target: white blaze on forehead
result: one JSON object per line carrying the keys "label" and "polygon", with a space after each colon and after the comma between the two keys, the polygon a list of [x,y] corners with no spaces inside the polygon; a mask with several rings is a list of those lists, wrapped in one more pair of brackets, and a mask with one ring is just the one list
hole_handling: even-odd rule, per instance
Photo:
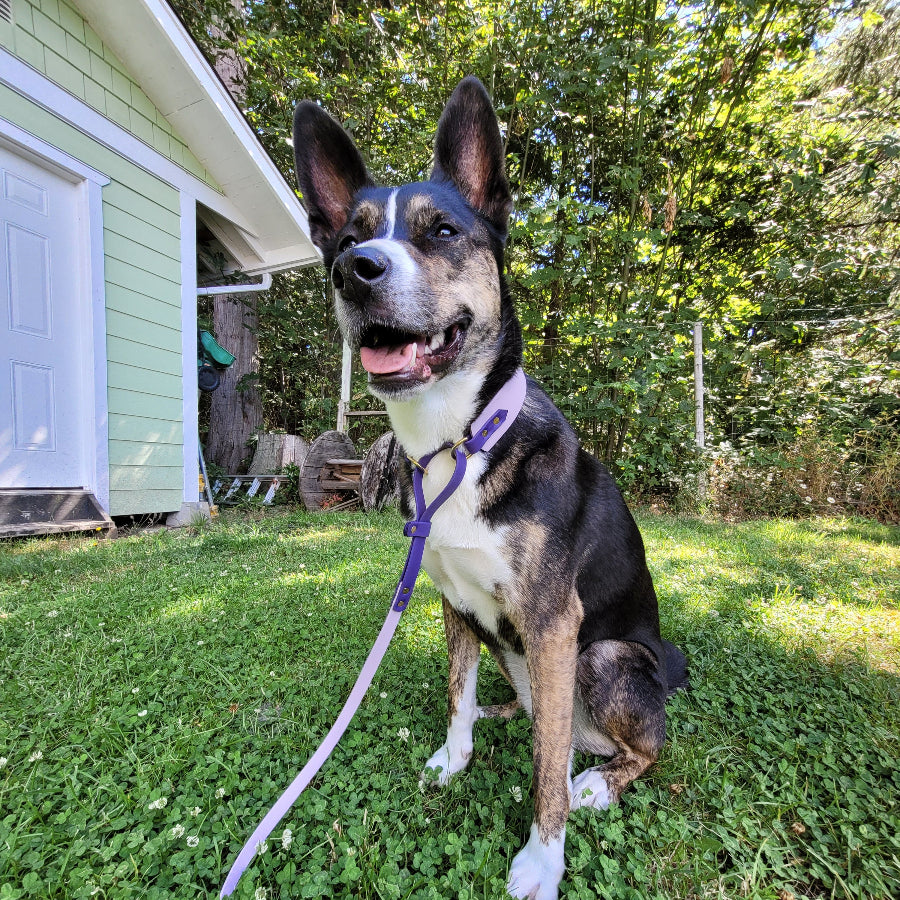
{"label": "white blaze on forehead", "polygon": [[392,240],[396,221],[396,200],[398,189],[391,190],[385,209],[384,232],[385,239]]}

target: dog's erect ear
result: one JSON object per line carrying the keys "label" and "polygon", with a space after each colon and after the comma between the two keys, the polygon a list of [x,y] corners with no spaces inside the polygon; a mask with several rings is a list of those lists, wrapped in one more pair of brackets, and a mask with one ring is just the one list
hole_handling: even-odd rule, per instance
{"label": "dog's erect ear", "polygon": [[304,204],[307,210],[313,242],[323,251],[347,221],[354,196],[359,189],[373,184],[361,155],[347,132],[323,109],[311,101],[302,101],[296,106],[293,123],[293,140],[295,164]]}
{"label": "dog's erect ear", "polygon": [[468,76],[457,86],[446,105],[439,122],[435,142],[435,166],[431,177],[433,181],[452,181],[471,206],[486,216],[505,237],[512,201],[504,168],[503,147],[496,116],[490,99],[482,83],[473,76]]}

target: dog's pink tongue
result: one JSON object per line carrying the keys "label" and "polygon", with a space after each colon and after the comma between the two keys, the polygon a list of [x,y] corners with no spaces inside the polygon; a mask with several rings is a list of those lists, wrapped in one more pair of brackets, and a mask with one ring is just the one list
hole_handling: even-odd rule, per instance
{"label": "dog's pink tongue", "polygon": [[416,358],[416,343],[411,343],[405,346],[391,349],[362,347],[360,351],[362,365],[367,372],[374,374],[391,374],[400,372],[412,366]]}

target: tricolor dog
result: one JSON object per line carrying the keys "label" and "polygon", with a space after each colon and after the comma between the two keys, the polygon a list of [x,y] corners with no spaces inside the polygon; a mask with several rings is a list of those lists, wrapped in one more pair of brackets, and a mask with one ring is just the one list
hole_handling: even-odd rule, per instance
{"label": "tricolor dog", "polygon": [[[556,898],[563,871],[567,813],[585,805],[605,810],[657,758],[665,739],[665,698],[687,682],[685,655],[660,636],[657,602],[639,531],[607,469],[579,446],[576,434],[538,384],[528,378],[524,406],[496,446],[471,458],[462,484],[434,516],[423,565],[441,592],[449,660],[449,723],[446,742],[427,762],[427,775],[444,784],[471,761],[474,723],[484,714],[510,714],[513,705],[485,710],[476,703],[476,686],[481,643],[487,646],[533,723],[533,822],[527,842],[511,863],[508,888],[514,898]],[[375,186],[351,137],[314,102],[299,103],[293,120],[296,166],[313,237],[330,272],[340,328],[367,371],[370,391],[385,403],[396,436],[408,455],[418,459],[464,436],[472,422],[522,365],[522,334],[504,278],[504,247],[512,204],[497,119],[481,82],[471,76],[458,85],[440,117],[431,180],[392,188]],[[449,451],[433,458],[422,481],[428,501],[447,484],[453,465]],[[609,760],[572,777],[574,749]],[[410,476],[405,473],[405,503],[411,507]]]}

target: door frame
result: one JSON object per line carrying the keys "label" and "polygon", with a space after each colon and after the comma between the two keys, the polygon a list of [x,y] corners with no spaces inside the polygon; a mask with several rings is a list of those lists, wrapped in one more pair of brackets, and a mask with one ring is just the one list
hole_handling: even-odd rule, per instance
{"label": "door frame", "polygon": [[68,181],[76,187],[76,220],[75,249],[79,264],[77,276],[78,319],[82,346],[86,349],[81,374],[81,388],[88,414],[82,423],[79,453],[85,487],[93,493],[103,508],[108,511],[110,504],[105,294],[102,188],[111,181],[109,177],[0,116],[0,146]]}

